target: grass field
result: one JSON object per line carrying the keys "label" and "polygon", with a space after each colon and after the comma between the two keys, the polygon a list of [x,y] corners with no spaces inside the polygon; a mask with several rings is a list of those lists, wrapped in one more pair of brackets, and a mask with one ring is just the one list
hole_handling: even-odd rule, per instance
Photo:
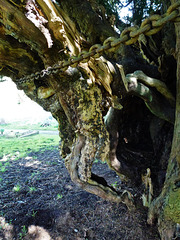
{"label": "grass field", "polygon": [[58,145],[60,140],[58,135],[33,135],[35,136],[31,136],[24,138],[10,138],[0,137],[0,159],[1,159],[5,156],[9,156],[9,158],[13,157],[17,158],[22,157],[26,155],[28,155],[28,153],[33,151],[34,152],[41,150],[39,149],[46,150],[50,150],[52,146]]}
{"label": "grass field", "polygon": [[22,122],[23,121],[19,122],[14,122],[5,124],[0,126],[0,129],[8,130],[9,129],[18,130],[16,129],[35,130],[47,130],[54,131],[58,130],[58,123],[54,122],[53,123],[51,126],[42,126],[42,123],[31,124],[27,122]]}

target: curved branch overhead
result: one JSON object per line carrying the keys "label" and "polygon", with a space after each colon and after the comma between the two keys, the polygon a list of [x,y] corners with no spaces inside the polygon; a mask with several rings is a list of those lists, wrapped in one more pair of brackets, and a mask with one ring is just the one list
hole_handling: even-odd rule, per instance
{"label": "curved branch overhead", "polygon": [[76,23],[76,27],[80,30],[81,34],[86,38],[86,41],[90,42],[91,46],[92,45],[96,43],[102,42],[108,37],[113,36],[117,36],[117,34],[111,26],[110,24],[105,23],[103,19],[95,12],[93,10],[89,2],[85,0],[81,1],[75,1],[67,0],[69,1],[62,0],[64,1],[58,1],[60,5],[60,6],[64,11],[70,18],[72,20]]}

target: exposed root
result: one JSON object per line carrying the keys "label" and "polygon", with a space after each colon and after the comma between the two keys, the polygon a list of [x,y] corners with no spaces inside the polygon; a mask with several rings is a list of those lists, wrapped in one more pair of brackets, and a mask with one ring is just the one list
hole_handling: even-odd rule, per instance
{"label": "exposed root", "polygon": [[[132,195],[127,191],[125,191],[120,195],[111,187],[107,185],[106,180],[102,179],[100,184],[91,173],[91,168],[93,161],[94,157],[93,159],[87,159],[87,155],[91,156],[95,156],[96,151],[92,149],[92,148],[93,147],[89,145],[89,141],[85,142],[85,137],[81,135],[78,138],[70,156],[67,157],[66,162],[66,166],[70,174],[72,181],[88,192],[96,195],[106,200],[118,203],[125,203],[129,210],[131,210],[135,208],[134,206],[133,199]],[[89,152],[83,150],[88,149],[89,149]],[[82,161],[82,159],[86,159],[86,161]],[[90,150],[89,147],[91,147],[91,148]],[[94,145],[93,148],[95,148]],[[96,178],[98,177],[97,175]]]}

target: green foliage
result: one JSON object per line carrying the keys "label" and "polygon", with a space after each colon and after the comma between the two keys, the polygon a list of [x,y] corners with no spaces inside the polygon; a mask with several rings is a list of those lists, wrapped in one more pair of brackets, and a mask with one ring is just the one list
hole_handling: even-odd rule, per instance
{"label": "green foliage", "polygon": [[118,12],[118,8],[120,8],[124,5],[121,4],[121,1],[117,0],[97,0],[97,2],[99,5],[103,5],[105,8],[108,15],[111,14],[115,14],[115,16]]}
{"label": "green foliage", "polygon": [[[129,24],[133,23],[134,24],[141,24],[142,20],[148,15],[154,12],[156,12],[162,7],[163,1],[161,0],[154,0],[156,1],[148,0],[126,0],[122,1],[116,0],[97,0],[97,3],[104,6],[106,10],[106,12],[108,16],[114,14],[116,19],[115,24],[116,25],[118,25],[122,19],[119,18],[121,18],[119,14],[120,10],[124,10],[128,8],[128,11],[132,13],[132,17],[127,17],[126,19],[126,23],[128,22]],[[122,20],[121,23],[122,24],[123,24]]]}
{"label": "green foliage", "polygon": [[[104,6],[105,10],[106,8],[106,13],[109,17],[113,15],[115,16],[115,21],[114,23],[117,28],[126,28],[124,27],[126,26],[123,21],[121,21],[119,14],[119,10],[121,10],[123,6],[124,5],[120,2],[122,1],[116,0],[97,0],[97,3],[100,5]],[[123,29],[119,29],[121,30]]]}
{"label": "green foliage", "polygon": [[136,24],[140,25],[143,19],[149,15],[155,12],[159,12],[158,11],[161,7],[161,5],[162,1],[158,0],[154,1],[150,0],[133,0],[132,3],[132,8],[130,9],[132,12],[132,19],[131,17],[130,21]]}

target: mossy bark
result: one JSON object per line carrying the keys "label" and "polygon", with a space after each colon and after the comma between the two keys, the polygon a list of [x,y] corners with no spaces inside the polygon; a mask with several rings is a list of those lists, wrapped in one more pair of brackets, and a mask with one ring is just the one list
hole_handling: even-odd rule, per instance
{"label": "mossy bark", "polygon": [[[159,231],[163,240],[170,240],[174,237],[174,233],[176,228],[176,223],[180,224],[180,23],[175,23],[176,37],[176,47],[177,69],[177,77],[176,90],[177,88],[176,97],[176,110],[175,119],[174,132],[171,152],[168,164],[166,175],[166,179],[161,193],[159,197],[153,201],[149,211],[149,216],[148,220],[150,224],[156,216],[158,219]],[[172,0],[171,2],[173,3],[176,2]]]}

